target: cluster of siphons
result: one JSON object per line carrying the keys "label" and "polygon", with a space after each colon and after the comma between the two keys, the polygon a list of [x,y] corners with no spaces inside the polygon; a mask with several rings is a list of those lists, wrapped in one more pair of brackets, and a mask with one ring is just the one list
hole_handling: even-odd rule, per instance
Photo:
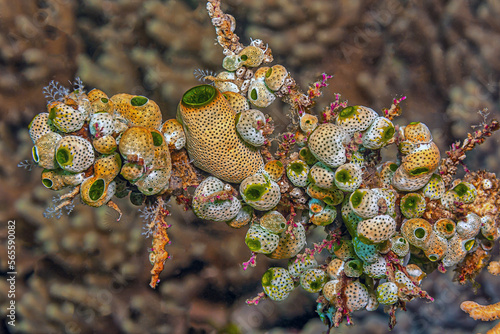
{"label": "cluster of siphons", "polygon": [[[204,78],[213,83],[194,87],[186,92],[179,104],[176,118],[163,122],[158,104],[143,96],[120,94],[109,97],[99,89],[85,93],[82,86],[70,92],[58,87],[45,112],[37,115],[30,124],[29,131],[34,144],[33,159],[42,169],[42,184],[53,191],[72,186],[72,191],[62,197],[61,209],[79,195],[83,203],[95,207],[108,205],[120,211],[111,198],[129,196],[133,204],[156,203],[157,213],[152,215],[153,248],[150,255],[154,287],[167,256],[164,248],[168,240],[163,203],[172,196],[202,219],[226,223],[233,228],[249,228],[244,241],[252,253],[250,264],[255,264],[255,254],[264,254],[273,259],[290,259],[288,268],[272,267],[262,277],[263,293],[251,303],[264,296],[280,302],[299,286],[310,293],[318,293],[318,314],[329,326],[336,326],[353,311],[364,309],[371,311],[384,304],[393,318],[395,309],[416,297],[432,298],[418,287],[428,271],[459,265],[460,280],[471,279],[483,266],[467,258],[487,260],[494,243],[499,237],[498,192],[500,185],[494,174],[483,172],[469,173],[461,180],[450,181],[449,176],[457,169],[449,168],[463,160],[443,159],[427,126],[419,122],[397,127],[391,121],[400,113],[399,100],[381,114],[366,106],[348,106],[338,100],[317,116],[312,109],[314,99],[325,85],[326,75],[302,94],[284,65],[264,66],[273,60],[270,49],[259,39],[244,48],[233,33],[235,19],[221,11],[218,1],[212,0],[207,7],[225,54],[222,73]],[[272,138],[273,121],[259,109],[269,106],[278,97],[291,105],[293,131]],[[314,228],[325,228],[324,242],[304,251],[307,235]],[[499,126],[493,122],[467,141],[479,143]],[[393,161],[381,161],[380,149],[396,144],[398,152]],[[329,252],[326,263],[318,263],[314,256],[324,250]],[[193,195],[188,187],[196,187]]]}

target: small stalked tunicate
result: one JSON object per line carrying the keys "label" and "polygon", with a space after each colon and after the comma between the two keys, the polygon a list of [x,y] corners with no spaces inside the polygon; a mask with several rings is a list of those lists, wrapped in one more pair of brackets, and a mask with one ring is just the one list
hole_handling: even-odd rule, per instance
{"label": "small stalked tunicate", "polygon": [[263,134],[263,130],[262,130],[266,123],[266,118],[262,112],[253,108],[248,110],[242,111],[236,115],[236,120],[235,118],[237,132],[244,141],[253,146],[260,146],[264,144],[266,140]]}
{"label": "small stalked tunicate", "polygon": [[79,110],[72,107],[59,101],[55,101],[47,106],[48,112],[49,113],[48,118],[57,129],[62,132],[67,133],[77,131],[83,127],[85,121],[86,115]]}
{"label": "small stalked tunicate", "polygon": [[60,134],[53,132],[48,132],[40,137],[36,142],[32,152],[33,159],[40,167],[48,169],[55,169],[59,167],[59,166],[55,158],[56,152],[56,147],[61,139],[63,138]]}
{"label": "small stalked tunicate", "polygon": [[231,195],[227,196],[227,193],[231,191],[231,186],[214,177],[208,177],[197,187],[193,197],[193,211],[199,218],[214,221],[230,221],[237,215],[241,208],[241,204],[236,197]]}
{"label": "small stalked tunicate", "polygon": [[253,80],[248,88],[248,92],[247,97],[251,104],[257,107],[264,108],[269,106],[276,98],[273,92],[269,90],[264,81],[258,80]]}
{"label": "small stalked tunicate", "polygon": [[326,123],[320,125],[313,131],[308,140],[308,147],[312,154],[320,161],[332,168],[338,167],[346,162],[345,149],[343,143],[346,133],[342,127],[330,123]]}
{"label": "small stalked tunicate", "polygon": [[70,135],[68,135],[59,140],[56,146],[55,156],[57,162],[61,168],[69,172],[78,173],[84,171],[94,163],[94,151],[92,146],[89,141],[81,137]]}
{"label": "small stalked tunicate", "polygon": [[341,190],[349,192],[352,192],[359,188],[362,182],[362,172],[361,168],[357,165],[352,163],[348,163],[340,166],[336,169],[334,181],[336,186]]}
{"label": "small stalked tunicate", "polygon": [[266,172],[261,173],[257,173],[243,180],[240,185],[240,194],[245,202],[257,210],[264,211],[270,210],[276,206],[279,202],[281,197],[280,189],[277,183],[272,180]]}
{"label": "small stalked tunicate", "polygon": [[342,127],[346,132],[350,137],[356,132],[361,132],[367,130],[373,122],[378,116],[377,112],[370,108],[363,106],[350,106],[345,108],[337,115],[336,120],[336,124]]}
{"label": "small stalked tunicate", "polygon": [[364,147],[371,149],[379,149],[386,145],[393,137],[395,132],[394,126],[390,120],[384,117],[377,117],[372,123],[368,129],[363,133],[362,138],[362,143]]}
{"label": "small stalked tunicate", "polygon": [[297,159],[287,164],[286,169],[286,174],[291,183],[297,187],[305,187],[308,183],[309,167],[303,160]]}

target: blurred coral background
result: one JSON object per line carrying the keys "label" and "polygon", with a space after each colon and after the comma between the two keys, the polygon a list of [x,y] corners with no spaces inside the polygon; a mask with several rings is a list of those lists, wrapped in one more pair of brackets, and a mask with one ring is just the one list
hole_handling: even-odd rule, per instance
{"label": "blurred coral background", "polygon": [[[31,160],[31,142],[27,129],[30,120],[46,107],[42,90],[52,79],[65,84],[79,76],[89,89],[96,87],[111,95],[123,92],[148,96],[160,105],[165,119],[175,117],[177,103],[185,91],[198,83],[192,72],[197,69],[220,72],[223,56],[202,1],[74,0],[0,0],[0,237],[2,241],[0,276],[6,273],[6,225],[8,220],[16,220],[16,297],[17,317],[16,327],[6,326],[7,284],[4,275],[0,281],[0,332],[45,333],[319,333],[325,329],[315,313],[315,297],[298,289],[283,303],[266,301],[253,308],[244,302],[261,291],[260,278],[272,261],[260,256],[256,267],[243,272],[241,264],[251,255],[243,241],[245,231],[231,229],[224,224],[202,222],[171,204],[171,254],[157,291],[149,288],[148,240],[141,233],[143,223],[137,208],[121,200],[125,217],[117,224],[115,213],[106,208],[94,209],[79,204],[72,214],[57,220],[44,218],[42,213],[57,193],[51,193],[40,184],[40,169],[35,168],[30,172],[16,166],[20,161]],[[352,104],[368,105],[378,110],[391,105],[393,98],[406,95],[402,116],[395,122],[401,124],[418,120],[427,124],[442,152],[484,120],[478,111],[487,108],[493,118],[500,118],[500,2],[468,0],[433,1],[315,0],[225,0],[222,8],[236,18],[238,33],[244,45],[259,37],[272,48],[276,63],[285,65],[304,89],[323,72],[334,75],[318,105],[325,106],[338,93]],[[483,332],[493,325],[472,320],[459,309],[460,302],[467,299],[482,302],[500,302],[500,282],[485,271],[477,278],[480,288],[452,283],[453,272],[445,274],[433,273],[422,285],[437,301],[429,304],[419,300],[408,303],[408,312],[398,312],[398,323],[393,333],[460,333]],[[468,169],[484,169],[500,173],[500,138],[498,134],[466,159]],[[380,307],[377,312],[355,312],[354,327],[343,326],[334,333],[386,333],[388,318]],[[276,102],[267,111],[283,130],[288,121],[286,105]]]}

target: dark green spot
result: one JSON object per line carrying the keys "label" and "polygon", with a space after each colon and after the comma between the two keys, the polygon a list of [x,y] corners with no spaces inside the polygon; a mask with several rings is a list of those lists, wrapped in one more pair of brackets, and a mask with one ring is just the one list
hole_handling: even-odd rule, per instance
{"label": "dark green spot", "polygon": [[418,167],[410,171],[410,174],[414,176],[424,174],[430,171],[429,170],[427,167]]}
{"label": "dark green spot", "polygon": [[410,195],[405,198],[402,204],[402,206],[405,210],[410,211],[414,210],[418,205],[420,201],[420,197],[416,194],[412,195]]}
{"label": "dark green spot", "polygon": [[317,278],[319,279],[315,279],[317,280],[311,282],[310,285],[311,290],[315,291],[320,290],[324,283],[324,280]]}
{"label": "dark green spot", "polygon": [[238,112],[235,118],[235,126],[238,125],[240,117],[241,117],[241,111],[239,114]]}
{"label": "dark green spot", "polygon": [[248,58],[248,56],[246,55],[241,55],[240,59],[243,61],[246,61]]}
{"label": "dark green spot", "polygon": [[200,85],[190,89],[183,95],[182,99],[182,103],[189,106],[196,107],[200,107],[205,105],[211,102],[215,98],[217,94],[217,90],[213,86],[209,85]]}
{"label": "dark green spot", "polygon": [[258,96],[257,94],[257,90],[254,88],[251,92],[250,96],[252,100],[255,100],[253,101],[257,100]]}
{"label": "dark green spot", "polygon": [[261,284],[262,282],[262,286],[270,286],[273,278],[273,271],[272,269],[268,269],[264,274],[262,277]]}
{"label": "dark green spot", "polygon": [[426,235],[426,230],[424,228],[418,227],[420,228],[416,228],[414,232],[415,237],[419,239],[423,239]]}
{"label": "dark green spot", "polygon": [[406,239],[402,238],[399,238],[398,241],[403,244],[407,243],[406,242]]}
{"label": "dark green spot", "polygon": [[469,189],[465,184],[461,183],[460,183],[452,189],[459,197],[461,197],[466,194],[469,190]]}
{"label": "dark green spot", "polygon": [[398,166],[397,164],[393,163],[389,165],[390,170],[394,172],[397,170]]}
{"label": "dark green spot", "polygon": [[51,120],[55,118],[56,117],[57,109],[56,107],[52,107],[50,110],[48,118]]}
{"label": "dark green spot", "polygon": [[104,103],[108,103],[109,100],[106,98],[101,98],[101,102]]}
{"label": "dark green spot", "polygon": [[348,170],[344,169],[343,170],[337,171],[335,175],[336,180],[340,183],[344,184],[351,180],[351,176]]}
{"label": "dark green spot", "polygon": [[251,201],[255,201],[259,200],[266,191],[266,187],[262,185],[255,185],[255,184],[247,187],[245,191],[244,190],[244,195],[246,199]]}
{"label": "dark green spot", "polygon": [[280,226],[281,228],[285,228],[286,226],[286,224],[285,223],[281,223]]}
{"label": "dark green spot", "polygon": [[32,149],[32,156],[35,163],[38,163],[39,161],[38,151],[36,146],[35,145]]}
{"label": "dark green spot", "polygon": [[292,162],[294,163],[290,163],[288,166],[291,171],[297,175],[301,175],[305,170],[303,163],[299,162]]}
{"label": "dark green spot", "polygon": [[265,76],[266,78],[270,77],[272,73],[273,69],[272,71],[272,68],[270,68],[266,71]]}
{"label": "dark green spot", "polygon": [[154,146],[161,146],[163,144],[163,140],[162,135],[156,132],[151,132],[153,139]]}
{"label": "dark green spot", "polygon": [[58,163],[62,166],[66,166],[71,164],[73,158],[69,150],[65,147],[62,147],[58,149],[56,153],[56,159]]}
{"label": "dark green spot", "polygon": [[134,106],[144,106],[149,100],[149,99],[143,96],[136,96],[131,99],[131,105]]}
{"label": "dark green spot", "polygon": [[261,243],[259,240],[248,238],[247,239],[246,237],[245,242],[250,250],[253,251],[257,251],[261,249]]}
{"label": "dark green spot", "polygon": [[395,130],[393,126],[388,126],[384,131],[382,135],[383,140],[385,141],[389,141],[393,136],[395,132]]}
{"label": "dark green spot", "polygon": [[364,193],[361,191],[357,190],[350,196],[350,200],[351,204],[354,208],[357,208],[361,203],[364,196]]}
{"label": "dark green spot", "polygon": [[357,109],[357,106],[350,106],[348,107],[343,109],[338,116],[340,120],[345,119],[349,118],[353,115],[354,115]]}
{"label": "dark green spot", "polygon": [[91,200],[96,201],[102,197],[104,193],[105,185],[105,183],[103,179],[98,179],[92,184],[89,190],[89,196]]}
{"label": "dark green spot", "polygon": [[355,270],[359,269],[359,268],[358,264],[354,261],[350,261],[349,263],[349,267]]}
{"label": "dark green spot", "polygon": [[452,232],[454,230],[455,226],[453,224],[449,223],[448,222],[445,226],[447,232]]}
{"label": "dark green spot", "polygon": [[148,192],[152,192],[154,189],[150,187],[149,189],[148,187]]}
{"label": "dark green spot", "polygon": [[475,241],[476,240],[472,239],[466,242],[464,246],[467,251],[469,251],[474,247]]}
{"label": "dark green spot", "polygon": [[50,189],[51,188],[53,184],[52,180],[45,178],[41,180],[43,181],[42,182],[45,187]]}

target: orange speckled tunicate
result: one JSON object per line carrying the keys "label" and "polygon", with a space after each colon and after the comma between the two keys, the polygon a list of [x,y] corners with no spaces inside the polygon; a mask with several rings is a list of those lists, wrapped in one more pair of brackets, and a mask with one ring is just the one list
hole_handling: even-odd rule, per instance
{"label": "orange speckled tunicate", "polygon": [[235,129],[235,112],[222,94],[214,86],[202,85],[193,88],[185,93],[178,107],[178,120],[183,125],[186,135],[186,148],[195,166],[226,182],[239,183],[263,168],[263,161],[259,150],[244,143],[238,136]]}

